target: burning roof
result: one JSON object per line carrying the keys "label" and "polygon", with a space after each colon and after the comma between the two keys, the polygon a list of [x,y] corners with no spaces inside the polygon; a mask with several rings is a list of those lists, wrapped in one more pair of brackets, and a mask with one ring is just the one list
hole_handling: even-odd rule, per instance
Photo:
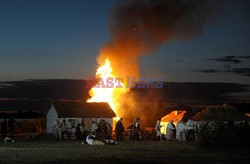
{"label": "burning roof", "polygon": [[182,119],[184,115],[186,112],[187,111],[172,111],[171,113],[165,116],[160,120],[163,122],[171,122],[169,121],[173,120],[173,122],[177,122]]}

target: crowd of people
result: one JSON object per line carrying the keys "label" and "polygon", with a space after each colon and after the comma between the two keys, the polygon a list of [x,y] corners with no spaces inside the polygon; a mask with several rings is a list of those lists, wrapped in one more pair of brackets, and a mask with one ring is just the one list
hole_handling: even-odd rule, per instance
{"label": "crowd of people", "polygon": [[[140,122],[140,118],[136,118],[136,119],[133,125],[130,126],[130,128],[132,131],[132,139],[135,140],[140,140],[142,139],[141,130]],[[116,141],[120,141],[124,140],[124,131],[125,129],[123,125],[123,118],[120,118],[118,122],[116,123],[115,130]]]}
{"label": "crowd of people", "polygon": [[[79,140],[85,137],[86,137],[87,134],[83,134],[84,130],[83,129],[85,125],[83,120],[81,123],[77,123],[75,128],[75,122],[71,124],[71,120],[66,121],[65,119],[61,119],[59,118],[55,121],[53,129],[53,133],[56,139],[60,140],[62,139],[63,140],[71,138],[74,135],[77,140]],[[93,120],[91,126],[89,133],[95,136],[100,139],[111,139],[112,137],[112,127],[108,122],[103,119],[101,119],[97,124],[97,122]],[[74,128],[74,132],[73,130]]]}
{"label": "crowd of people", "polygon": [[[66,140],[64,139],[69,139],[72,135],[73,134],[72,129],[72,125],[70,125],[68,124],[72,124],[70,119],[67,124],[65,119],[63,119],[63,120],[59,118],[55,121],[53,129],[53,132],[52,132],[55,137],[55,139],[62,140],[60,139]],[[74,133],[77,140],[80,140],[82,137],[82,133],[84,125],[84,124],[83,120],[82,123],[78,123],[75,128],[75,132]]]}
{"label": "crowd of people", "polygon": [[[151,139],[154,139],[158,141],[161,141],[165,139],[168,141],[182,141],[192,142],[196,141],[199,137],[199,135],[200,129],[204,122],[197,123],[191,118],[190,118],[185,122],[182,120],[177,121],[179,122],[174,123],[172,119],[166,126],[161,123],[161,119],[157,120],[154,128],[154,132],[151,134],[156,134],[151,136]],[[125,129],[124,125],[123,124],[123,118],[120,118],[117,122],[115,126],[115,140],[118,141],[123,141],[124,139],[125,133],[128,138],[125,139],[139,140],[137,141],[141,140],[146,137],[145,136],[145,131],[141,130],[140,118],[136,118],[133,124],[127,128]],[[95,134],[95,131],[99,131],[97,130],[100,129],[100,126],[94,122],[93,122],[91,130],[92,134]],[[210,122],[205,122],[205,126],[207,124],[210,126],[205,130],[209,132],[209,129],[213,129],[213,122],[215,121],[208,121]],[[112,139],[111,135],[106,139]],[[111,130],[109,134],[113,134]],[[249,124],[245,122],[246,125],[250,125]],[[165,132],[164,134],[161,132]],[[230,125],[229,122],[228,125]],[[112,129],[111,126],[110,129]],[[101,137],[96,137],[99,138]]]}
{"label": "crowd of people", "polygon": [[103,119],[99,121],[101,122],[97,123],[96,121],[92,121],[92,125],[90,130],[91,134],[95,135],[96,136],[98,137],[96,138],[105,139],[111,139],[112,137],[112,127],[108,122]]}
{"label": "crowd of people", "polygon": [[[190,119],[186,122],[185,126],[182,120],[178,121],[176,125],[172,122],[174,121],[172,120],[167,124],[166,131],[166,136],[165,136],[168,142],[169,141],[175,140],[182,141],[195,141],[195,122],[191,119]],[[162,135],[161,130],[162,126],[161,123],[161,119],[158,119],[155,128],[156,132],[157,140],[162,140]]]}
{"label": "crowd of people", "polygon": [[[190,119],[186,122],[185,126],[182,120],[178,121],[176,125],[174,124],[172,120],[168,123],[166,129],[166,133],[165,138],[169,141],[175,140],[182,141],[195,141],[195,122],[191,119]],[[131,128],[132,130],[132,139],[135,140],[141,140],[142,138],[140,127],[140,118],[136,118],[136,119],[134,123]],[[123,118],[119,118],[121,119],[116,123],[115,129],[116,141],[120,141],[123,140],[124,133]],[[161,125],[161,119],[158,119],[155,126],[156,138],[156,140],[162,141],[163,139],[163,135],[161,131],[161,130],[163,127],[163,125]]]}
{"label": "crowd of people", "polygon": [[[94,121],[92,121],[92,125],[90,130],[91,134],[95,135],[97,138],[102,139],[112,139],[112,127],[107,121],[103,120],[101,120],[98,124]],[[115,137],[116,141],[123,141],[124,139],[124,134],[125,128],[123,124],[123,118],[120,118],[117,122],[115,126]],[[140,122],[140,118],[136,118],[136,119],[133,125],[132,126],[132,138],[135,140],[140,140],[142,139],[141,132]]]}
{"label": "crowd of people", "polygon": [[[94,119],[92,122],[91,127],[88,131],[84,131],[83,129],[85,125],[83,120],[81,123],[71,122],[73,120],[67,120],[58,118],[54,124],[53,133],[56,139],[62,140],[68,139],[72,139],[73,135],[77,140],[81,140],[88,137],[90,141],[91,139],[96,140],[105,141],[110,143],[114,143],[112,139],[115,138],[115,141],[123,141],[125,137],[130,136],[126,139],[138,140],[139,141],[145,138],[145,134],[141,128],[140,118],[136,118],[132,125],[125,129],[123,122],[123,118],[120,118],[116,123],[114,130],[114,136],[113,133],[113,129],[110,123],[106,120],[102,119],[97,123]],[[152,139],[156,139],[157,141],[161,141],[165,139],[168,141],[178,140],[176,141],[190,141],[192,142],[197,140],[198,136],[198,130],[199,132],[198,124],[190,118],[184,123],[181,119],[175,124],[172,119],[166,126],[161,123],[161,119],[157,119],[154,129],[155,135],[152,136]],[[3,140],[7,137],[10,141],[14,140],[15,135],[14,134],[17,126],[17,122],[12,118],[4,119],[1,125],[2,136]],[[213,130],[213,121],[209,121],[211,122],[206,123],[204,127],[208,127]],[[245,121],[243,127],[249,127],[248,121]],[[73,127],[70,127],[69,124],[74,125]],[[43,129],[40,125],[38,129]],[[228,126],[234,123],[228,123]],[[164,130],[164,134],[162,133]],[[86,132],[85,134],[82,132]]]}
{"label": "crowd of people", "polygon": [[[187,135],[187,139],[194,140],[194,125],[192,120],[188,120],[185,127],[182,121],[178,122],[176,128],[171,120],[167,126],[166,131],[167,132],[166,137],[167,140],[172,140],[175,138],[178,140],[185,140]],[[111,125],[102,118],[98,123],[93,120],[89,134],[93,135],[99,139],[112,139],[112,134],[113,130]],[[55,138],[61,140],[67,139],[71,137],[72,133],[71,129],[65,119],[58,118],[54,124],[53,130],[53,134]],[[1,126],[2,132],[2,139],[8,137],[14,140],[14,134],[17,123],[12,117],[8,119],[4,119]],[[132,131],[131,135],[133,140],[141,140],[142,138],[140,120],[140,118],[136,118],[134,123],[130,126],[130,130]],[[124,134],[125,128],[123,124],[123,118],[120,118],[117,122],[115,126],[115,137],[116,141],[120,141],[124,140]],[[77,123],[74,133],[77,140],[84,138],[82,136],[83,132],[84,122],[80,123]],[[161,129],[162,127],[160,118],[158,119],[155,127],[156,135],[158,140],[162,140],[162,136]],[[185,129],[186,131],[186,136],[185,133]],[[9,134],[9,136],[6,135]]]}

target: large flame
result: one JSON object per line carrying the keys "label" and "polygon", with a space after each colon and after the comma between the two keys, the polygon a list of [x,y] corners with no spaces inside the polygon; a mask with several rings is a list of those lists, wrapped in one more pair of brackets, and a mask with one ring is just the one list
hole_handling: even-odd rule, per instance
{"label": "large flame", "polygon": [[[129,88],[126,88],[124,84],[124,83],[116,81],[115,80],[116,77],[115,76],[113,72],[113,69],[111,65],[111,62],[107,57],[103,66],[102,64],[97,70],[96,75],[97,78],[101,78],[100,82],[89,91],[89,95],[92,97],[86,101],[89,102],[107,102],[118,117],[120,116],[120,118],[122,114],[123,113],[119,112],[120,106],[120,96],[125,93],[129,91]],[[110,88],[101,86],[107,85],[107,81],[105,81],[109,78],[113,78],[114,86],[115,87]],[[117,88],[117,86],[119,82],[122,87],[121,88]],[[99,85],[100,87],[96,87]]]}

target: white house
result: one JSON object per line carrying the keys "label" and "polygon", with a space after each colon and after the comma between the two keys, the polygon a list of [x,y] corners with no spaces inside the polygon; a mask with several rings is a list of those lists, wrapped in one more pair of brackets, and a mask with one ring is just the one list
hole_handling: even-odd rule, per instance
{"label": "white house", "polygon": [[103,119],[109,123],[112,127],[113,119],[113,117],[117,117],[113,111],[108,104],[109,103],[89,103],[81,101],[53,101],[46,114],[47,133],[52,133],[55,122],[58,118],[64,119],[72,132],[74,132],[76,127],[78,123],[83,124],[84,122],[84,130],[90,130],[92,122],[93,119],[97,122],[98,122]]}

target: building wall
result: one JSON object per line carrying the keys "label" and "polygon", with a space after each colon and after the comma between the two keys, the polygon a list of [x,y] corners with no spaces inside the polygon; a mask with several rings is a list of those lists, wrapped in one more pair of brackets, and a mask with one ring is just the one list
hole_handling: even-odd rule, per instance
{"label": "building wall", "polygon": [[[55,122],[58,117],[58,115],[54,106],[55,105],[52,105],[49,110],[47,114],[47,133],[52,133]],[[85,125],[83,129],[84,130],[89,131],[91,129],[92,121],[93,120],[97,122],[98,123],[103,119],[106,121],[113,127],[113,120],[112,118],[84,118],[84,125]],[[70,118],[66,117],[68,118],[61,118],[62,120],[65,119],[66,123],[68,128],[71,128],[72,132],[75,132],[75,127],[76,127],[78,123],[82,124],[82,120],[83,118],[79,118],[73,117],[75,118]]]}

